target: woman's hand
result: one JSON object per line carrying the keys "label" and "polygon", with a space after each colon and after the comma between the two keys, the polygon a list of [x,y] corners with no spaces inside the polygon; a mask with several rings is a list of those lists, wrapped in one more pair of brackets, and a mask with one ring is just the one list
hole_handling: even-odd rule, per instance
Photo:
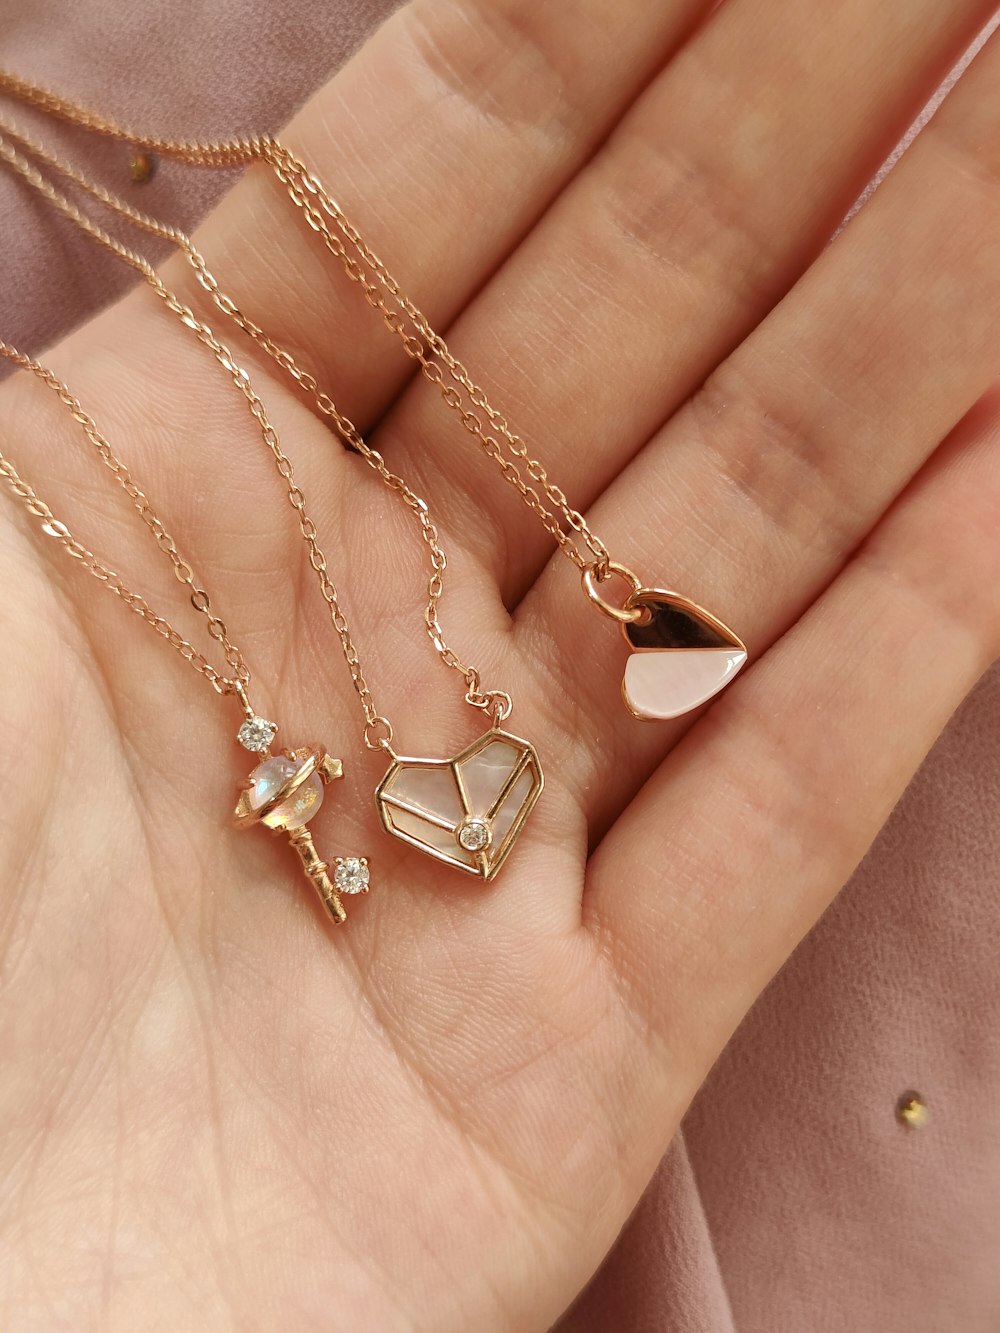
{"label": "woman's hand", "polygon": [[[5,1329],[543,1330],[570,1303],[613,1241],[716,1055],[758,993],[850,874],[949,714],[1000,649],[1000,408],[985,394],[1000,365],[1000,48],[995,40],[889,180],[827,250],[829,233],[993,3],[774,1],[584,0],[573,8],[510,0],[415,0],[306,108],[285,137],[315,169],[620,560],[708,605],[749,641],[753,665],[694,726],[639,724],[620,706],[621,638],[588,604],[552,541],[413,369],[262,168],[252,170],[204,227],[199,243],[226,290],[307,366],[432,507],[451,558],[443,615],[451,641],[517,702],[510,726],[538,746],[547,789],[499,883],[475,886],[376,833],[369,793],[383,770],[359,745],[360,714],[280,483],[244,405],[208,355],[143,287],[46,357],[97,418],[188,553],[255,672],[257,705],[281,724],[283,742],[323,741],[350,771],[313,827],[321,852],[370,854],[374,889],[339,932],[329,927],[284,844],[229,827],[242,754],[231,742],[240,717],[10,506],[4,512],[1,1060]],[[474,736],[458,678],[442,670],[422,630],[423,548],[402,509],[230,326],[202,304],[207,320],[248,365],[310,500],[380,708],[394,717],[401,751],[445,757]],[[162,559],[43,389],[21,376],[0,393],[1,446],[73,530],[193,637],[201,632]],[[167,281],[195,302],[188,270],[173,261]]]}

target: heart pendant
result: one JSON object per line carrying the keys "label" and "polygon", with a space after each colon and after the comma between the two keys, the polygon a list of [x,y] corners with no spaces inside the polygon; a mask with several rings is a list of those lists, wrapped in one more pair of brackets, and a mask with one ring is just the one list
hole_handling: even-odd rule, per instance
{"label": "heart pendant", "polygon": [[444,863],[488,881],[494,878],[509,854],[544,785],[536,750],[527,742],[499,729],[491,729],[453,758],[448,760],[396,757],[375,791],[375,804],[386,831]]}
{"label": "heart pendant", "polygon": [[747,661],[747,648],[722,622],[689,600],[671,591],[643,588],[631,595],[626,606],[648,611],[648,618],[621,624],[623,635],[631,651],[623,674],[622,693],[626,706],[635,717],[646,720],[663,720],[678,717],[715,697],[736,675]]}

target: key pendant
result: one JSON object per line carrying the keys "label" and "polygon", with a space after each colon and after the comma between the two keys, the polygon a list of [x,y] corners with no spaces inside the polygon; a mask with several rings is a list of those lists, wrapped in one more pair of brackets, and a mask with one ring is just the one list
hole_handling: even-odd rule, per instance
{"label": "key pendant", "polygon": [[621,622],[621,631],[630,651],[622,683],[622,695],[627,708],[637,718],[645,720],[673,719],[709,701],[731,682],[747,661],[747,648],[721,621],[694,603],[672,591],[641,588],[627,599],[626,608],[644,613],[637,619]]}
{"label": "key pendant", "polygon": [[536,751],[528,742],[495,726],[450,760],[396,756],[375,792],[376,809],[387,832],[441,862],[489,882],[500,872],[543,788],[543,777]]}
{"label": "key pendant", "polygon": [[330,865],[319,856],[307,824],[323,804],[325,786],[343,776],[342,762],[328,755],[322,746],[312,745],[271,755],[270,746],[277,729],[274,724],[253,715],[241,726],[238,738],[243,747],[265,756],[242,785],[234,816],[235,827],[243,829],[259,824],[286,835],[330,917],[339,924],[348,918],[340,896],[369,892],[369,864],[365,857],[336,857]]}

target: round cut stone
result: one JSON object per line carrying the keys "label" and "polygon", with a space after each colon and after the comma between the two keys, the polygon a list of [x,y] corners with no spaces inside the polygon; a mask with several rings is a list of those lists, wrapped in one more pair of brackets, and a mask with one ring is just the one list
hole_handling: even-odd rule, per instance
{"label": "round cut stone", "polygon": [[349,894],[363,893],[369,886],[370,874],[367,862],[364,858],[349,857],[338,860],[334,870],[334,883],[338,892]]}
{"label": "round cut stone", "polygon": [[[261,818],[266,826],[276,829],[294,829],[303,827],[320,809],[324,796],[323,784],[318,774],[314,773],[290,796],[279,802]],[[274,799],[301,768],[300,762],[281,755],[267,760],[256,768],[251,775],[250,804],[254,810],[260,809]]]}
{"label": "round cut stone", "polygon": [[239,730],[237,739],[242,746],[252,752],[263,752],[267,750],[273,740],[277,730],[277,725],[266,719],[255,716],[244,721]]}
{"label": "round cut stone", "polygon": [[473,817],[464,822],[458,831],[458,840],[463,849],[472,852],[478,852],[483,850],[489,845],[491,838],[491,830],[488,822],[484,819]]}

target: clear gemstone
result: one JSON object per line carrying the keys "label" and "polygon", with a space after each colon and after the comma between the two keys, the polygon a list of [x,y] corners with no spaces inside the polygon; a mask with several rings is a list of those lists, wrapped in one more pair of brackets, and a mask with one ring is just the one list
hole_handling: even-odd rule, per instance
{"label": "clear gemstone", "polygon": [[367,861],[363,858],[349,857],[340,860],[336,863],[334,873],[334,883],[337,890],[342,893],[353,894],[364,892],[369,886],[370,873]]}
{"label": "clear gemstone", "polygon": [[264,718],[254,716],[243,722],[238,733],[238,741],[245,748],[253,752],[262,752],[267,750],[273,740],[277,730],[276,724]]}
{"label": "clear gemstone", "polygon": [[480,818],[470,818],[460,828],[458,834],[458,841],[465,850],[472,852],[479,852],[486,848],[490,841],[491,833],[488,822]]}

